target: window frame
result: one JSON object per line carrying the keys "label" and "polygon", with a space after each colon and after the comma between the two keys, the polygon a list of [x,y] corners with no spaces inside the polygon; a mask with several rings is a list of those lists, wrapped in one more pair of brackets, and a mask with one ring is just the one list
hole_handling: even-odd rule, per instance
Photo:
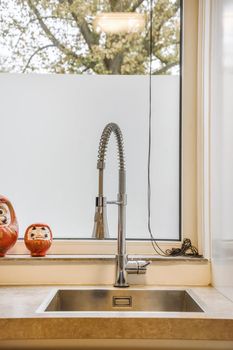
{"label": "window frame", "polygon": [[[163,250],[179,247],[183,238],[190,238],[193,244],[198,247],[200,254],[203,250],[203,245],[202,228],[198,226],[202,219],[202,213],[198,213],[197,206],[202,196],[202,189],[198,185],[198,181],[201,177],[202,170],[197,171],[198,159],[198,152],[202,153],[202,150],[197,148],[198,142],[197,137],[200,132],[200,127],[197,122],[197,114],[198,110],[197,103],[197,90],[198,82],[197,78],[198,68],[198,29],[200,26],[200,19],[198,25],[198,16],[200,0],[183,0],[183,4],[181,12],[183,27],[181,31],[182,38],[181,63],[182,70],[180,76],[180,130],[181,134],[180,141],[180,161],[179,165],[180,169],[180,240],[158,240],[161,247]],[[47,254],[53,255],[62,254],[70,255],[73,254],[113,254],[117,251],[117,243],[116,239],[107,240],[77,239],[54,239],[52,246]],[[150,240],[141,239],[129,239],[127,242],[127,254],[155,254]],[[9,252],[9,254],[28,254],[23,239],[19,239],[17,243]]]}

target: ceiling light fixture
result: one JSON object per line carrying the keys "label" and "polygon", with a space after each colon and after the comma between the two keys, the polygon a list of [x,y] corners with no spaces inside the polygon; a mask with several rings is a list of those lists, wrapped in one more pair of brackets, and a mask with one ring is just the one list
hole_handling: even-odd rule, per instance
{"label": "ceiling light fixture", "polygon": [[97,14],[93,22],[93,26],[95,31],[99,33],[103,32],[109,34],[132,33],[140,32],[144,30],[145,26],[145,16],[144,14],[128,12],[105,12]]}

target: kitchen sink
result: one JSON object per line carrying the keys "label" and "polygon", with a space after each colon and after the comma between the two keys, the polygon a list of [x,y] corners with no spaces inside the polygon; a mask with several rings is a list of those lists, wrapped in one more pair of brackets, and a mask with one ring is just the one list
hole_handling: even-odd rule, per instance
{"label": "kitchen sink", "polygon": [[187,290],[152,290],[130,289],[125,290],[113,289],[60,289],[52,292],[49,296],[36,312],[100,312],[118,311],[135,312],[204,312],[202,309],[189,293]]}

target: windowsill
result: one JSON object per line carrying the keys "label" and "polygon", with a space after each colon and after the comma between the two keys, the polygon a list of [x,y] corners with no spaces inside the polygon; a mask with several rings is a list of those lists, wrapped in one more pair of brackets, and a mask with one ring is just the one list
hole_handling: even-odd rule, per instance
{"label": "windowsill", "polygon": [[[11,254],[13,255],[8,255],[3,258],[0,258],[0,262],[9,262],[13,261],[17,262],[30,261],[30,262],[37,261],[42,261],[47,262],[52,261],[62,262],[91,261],[112,261],[116,258],[114,254],[55,254],[51,254],[44,257],[31,257],[30,255],[22,254]],[[184,261],[189,262],[193,261],[198,262],[208,262],[208,259],[201,257],[191,257],[186,256],[168,257],[153,255],[146,254],[142,255],[136,254],[127,255],[130,260],[138,259],[156,261]]]}
{"label": "windowsill", "polygon": [[[54,240],[46,256],[58,256],[69,257],[73,256],[77,257],[82,256],[112,256],[114,257],[117,252],[117,240]],[[157,257],[150,241],[126,241],[126,250],[128,255]],[[8,252],[7,256],[14,256],[12,255],[22,256],[29,255],[29,252],[26,247],[23,240],[18,240],[14,247],[10,250]],[[158,244],[164,251],[168,249],[181,247],[181,242],[178,241],[168,242],[163,241]]]}

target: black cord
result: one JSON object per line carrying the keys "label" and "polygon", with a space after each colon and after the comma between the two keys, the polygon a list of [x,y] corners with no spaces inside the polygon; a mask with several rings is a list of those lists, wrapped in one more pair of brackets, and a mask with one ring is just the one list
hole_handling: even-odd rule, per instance
{"label": "black cord", "polygon": [[152,134],[152,66],[153,44],[153,26],[152,28],[153,20],[153,0],[149,0],[150,2],[150,7],[149,12],[150,10],[149,23],[149,116],[148,151],[148,187],[147,192],[148,196],[148,229],[151,239],[151,243],[154,250],[158,255],[163,256],[189,256],[202,257],[198,252],[197,248],[193,246],[190,239],[184,238],[181,248],[176,248],[168,249],[164,251],[159,245],[156,240],[152,232],[151,225],[151,156]]}
{"label": "black cord", "polygon": [[148,139],[149,137],[148,146],[148,200],[148,230],[151,237],[151,241],[153,248],[158,255],[163,256],[167,256],[166,252],[162,250],[156,241],[151,228],[151,155],[152,133],[152,64],[153,42],[153,26],[152,28],[153,20],[153,0],[150,0],[150,7],[149,12],[150,10],[149,23],[149,130]]}

